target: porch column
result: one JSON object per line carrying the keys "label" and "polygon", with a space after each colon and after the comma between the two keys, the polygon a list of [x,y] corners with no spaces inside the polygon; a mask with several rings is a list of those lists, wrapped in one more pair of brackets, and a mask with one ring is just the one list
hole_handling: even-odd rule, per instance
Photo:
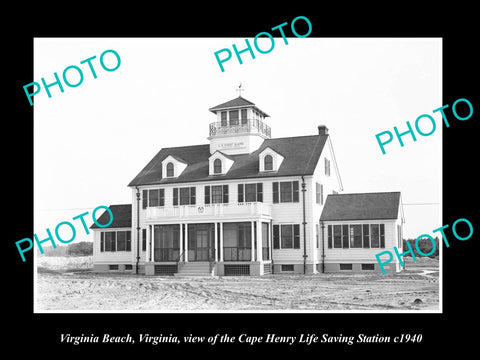
{"label": "porch column", "polygon": [[186,223],[185,226],[185,248],[184,261],[187,262],[188,262],[188,223]]}
{"label": "porch column", "polygon": [[222,262],[224,261],[224,257],[223,240],[223,222],[220,222],[220,232],[219,237],[220,243],[219,248],[220,246],[219,261]]}
{"label": "porch column", "polygon": [[[151,261],[150,254],[150,245],[149,241],[150,237],[150,226],[152,225],[147,225],[146,234],[146,247],[145,258],[145,262],[147,262]],[[142,240],[143,242],[143,237]]]}
{"label": "porch column", "polygon": [[263,242],[262,235],[262,225],[261,221],[256,221],[256,225],[257,241],[257,261],[261,261],[263,259],[262,246]]}
{"label": "porch column", "polygon": [[216,263],[218,260],[218,250],[219,250],[217,246],[218,242],[218,223],[215,222],[214,225],[214,259]]}
{"label": "porch column", "polygon": [[251,260],[252,262],[255,261],[255,256],[254,240],[255,234],[254,227],[255,221],[251,221]]}
{"label": "porch column", "polygon": [[[179,256],[181,256],[183,251],[183,224],[181,223],[178,225],[180,226],[179,237]],[[181,261],[181,258],[178,260]]]}
{"label": "porch column", "polygon": [[150,225],[151,227],[151,236],[149,240],[150,240],[151,247],[150,258],[151,256],[151,261],[154,261],[154,237],[155,227],[154,225]]}
{"label": "porch column", "polygon": [[268,233],[269,237],[268,242],[269,240],[269,260],[273,262],[273,220],[270,220],[269,229]]}

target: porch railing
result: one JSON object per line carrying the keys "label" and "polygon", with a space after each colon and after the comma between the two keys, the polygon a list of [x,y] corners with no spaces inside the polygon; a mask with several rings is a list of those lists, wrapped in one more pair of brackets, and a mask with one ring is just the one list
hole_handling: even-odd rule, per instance
{"label": "porch railing", "polygon": [[250,261],[251,259],[251,248],[235,247],[225,247],[223,248],[224,252],[224,261]]}
{"label": "porch railing", "polygon": [[180,254],[179,249],[167,248],[156,248],[158,249],[154,249],[154,261],[157,262],[177,262],[177,258],[179,258]]}

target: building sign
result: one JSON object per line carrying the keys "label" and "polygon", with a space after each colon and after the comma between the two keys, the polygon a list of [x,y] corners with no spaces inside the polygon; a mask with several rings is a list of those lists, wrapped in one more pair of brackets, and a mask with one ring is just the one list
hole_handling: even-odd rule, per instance
{"label": "building sign", "polygon": [[237,141],[239,142],[235,142],[221,143],[217,145],[218,149],[236,149],[245,148],[246,146],[245,142],[243,141]]}

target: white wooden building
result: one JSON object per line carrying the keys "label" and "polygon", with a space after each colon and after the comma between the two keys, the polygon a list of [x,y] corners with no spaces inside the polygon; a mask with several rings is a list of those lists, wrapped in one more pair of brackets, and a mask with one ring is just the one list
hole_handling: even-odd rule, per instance
{"label": "white wooden building", "polygon": [[[260,275],[274,273],[312,273],[341,270],[339,264],[348,263],[370,264],[367,268],[379,269],[371,249],[346,249],[329,248],[326,230],[338,220],[330,219],[321,221],[322,212],[331,195],[343,191],[341,180],[327,127],[320,125],[314,135],[271,139],[271,129],[266,123],[267,114],[242,96],[208,109],[217,117],[209,126],[208,144],[168,148],[162,148],[128,185],[132,191],[132,204],[110,206],[115,222],[107,228],[92,227],[94,234],[94,266],[96,271],[133,271],[148,275],[165,274]],[[386,225],[384,246],[394,243],[390,225]],[[352,265],[352,271],[365,269]],[[398,215],[402,204],[396,202],[397,210]],[[403,224],[397,216],[395,224]]]}

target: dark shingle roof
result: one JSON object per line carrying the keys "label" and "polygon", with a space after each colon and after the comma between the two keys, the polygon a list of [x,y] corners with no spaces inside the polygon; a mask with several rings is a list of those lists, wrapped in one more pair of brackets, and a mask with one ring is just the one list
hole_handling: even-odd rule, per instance
{"label": "dark shingle roof", "polygon": [[[112,211],[113,217],[112,224],[104,229],[117,228],[122,228],[131,227],[132,213],[132,204],[122,204],[120,205],[112,205],[108,208]],[[106,210],[105,210],[100,217],[97,218],[97,222],[101,224],[107,224],[110,220],[110,216]],[[98,227],[94,222],[90,228],[92,229],[99,229],[102,227]]]}
{"label": "dark shingle roof", "polygon": [[[163,148],[127,186],[131,186],[206,181],[284,176],[303,175],[309,175],[313,173],[327,139],[329,135],[306,136],[270,139],[265,139],[259,149],[249,154],[228,155],[235,161],[226,175],[209,176],[209,166],[210,148],[209,144],[169,148]],[[277,172],[259,173],[259,155],[267,146],[283,155],[284,159]],[[187,166],[180,176],[176,178],[162,178],[162,167],[161,163],[168,155],[177,156],[185,160]]]}
{"label": "dark shingle roof", "polygon": [[400,201],[400,192],[381,192],[377,193],[366,193],[344,194],[331,194],[327,197],[320,220],[326,221],[347,220],[362,220],[385,219],[397,219],[399,211]]}
{"label": "dark shingle roof", "polygon": [[238,97],[233,99],[213,107],[208,110],[214,113],[217,113],[217,111],[225,109],[239,107],[252,106],[266,117],[270,116],[264,112],[257,107],[256,107],[254,103],[240,96]]}

